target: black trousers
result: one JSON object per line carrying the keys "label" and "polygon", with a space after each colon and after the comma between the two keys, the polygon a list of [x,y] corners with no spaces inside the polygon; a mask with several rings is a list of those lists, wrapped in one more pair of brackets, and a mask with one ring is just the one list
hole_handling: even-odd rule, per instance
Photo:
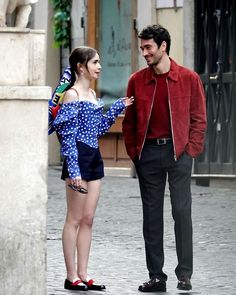
{"label": "black trousers", "polygon": [[164,145],[160,145],[145,143],[140,160],[136,160],[135,164],[139,180],[143,209],[143,232],[145,244],[147,266],[150,278],[158,278],[163,280],[167,280],[167,276],[163,271],[164,260],[163,237],[163,215],[164,195],[167,177],[168,176],[171,203],[172,207],[172,214],[174,221],[176,248],[178,264],[175,270],[177,278],[184,276],[191,278],[193,265],[192,227],[191,210],[191,205],[192,201],[191,194],[191,181],[192,157],[185,153],[176,161],[174,159],[173,145],[171,141]]}

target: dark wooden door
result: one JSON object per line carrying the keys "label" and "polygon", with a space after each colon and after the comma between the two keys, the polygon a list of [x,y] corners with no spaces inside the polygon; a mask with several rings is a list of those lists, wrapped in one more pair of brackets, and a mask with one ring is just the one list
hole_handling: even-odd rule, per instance
{"label": "dark wooden door", "polygon": [[194,173],[199,174],[209,174],[236,175],[236,76],[236,1],[228,0],[196,0],[195,5],[195,69],[200,75],[205,88],[207,99],[207,107],[208,125],[205,149],[204,153],[195,161]]}

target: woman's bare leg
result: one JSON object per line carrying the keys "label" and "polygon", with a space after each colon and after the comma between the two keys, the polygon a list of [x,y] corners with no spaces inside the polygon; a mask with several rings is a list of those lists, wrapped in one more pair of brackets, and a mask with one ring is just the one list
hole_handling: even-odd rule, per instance
{"label": "woman's bare leg", "polygon": [[84,197],[83,212],[83,216],[80,222],[80,225],[78,233],[77,246],[77,271],[79,276],[81,280],[86,281],[87,277],[87,272],[89,255],[91,243],[92,235],[92,229],[93,221],[100,193],[101,184],[101,180],[97,180],[93,181],[87,182],[88,186],[88,194]]}
{"label": "woman's bare leg", "polygon": [[[65,183],[67,200],[67,213],[63,231],[62,236],[62,240],[64,256],[67,272],[67,279],[71,281],[78,277],[76,263],[75,258],[77,239],[78,229],[81,221],[83,217],[84,206],[86,201],[87,196],[75,191],[68,187],[69,179],[66,179]],[[86,183],[84,181],[83,186],[86,187]]]}

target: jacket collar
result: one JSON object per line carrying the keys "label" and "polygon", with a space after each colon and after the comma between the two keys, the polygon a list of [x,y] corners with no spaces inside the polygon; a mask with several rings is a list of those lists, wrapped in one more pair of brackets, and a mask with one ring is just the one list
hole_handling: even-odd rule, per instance
{"label": "jacket collar", "polygon": [[[178,79],[179,71],[179,67],[177,63],[171,58],[170,57],[171,64],[169,73],[167,77],[169,79],[174,80],[172,81],[177,81]],[[150,82],[155,80],[154,75],[154,71],[152,66],[149,66],[146,71],[145,84],[151,83]]]}

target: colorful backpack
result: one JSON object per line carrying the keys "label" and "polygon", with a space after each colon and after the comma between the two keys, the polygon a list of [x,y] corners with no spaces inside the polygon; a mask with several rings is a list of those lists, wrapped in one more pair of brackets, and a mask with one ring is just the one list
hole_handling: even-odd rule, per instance
{"label": "colorful backpack", "polygon": [[67,67],[64,71],[59,83],[55,89],[51,98],[48,103],[48,135],[52,134],[55,130],[52,125],[55,118],[61,106],[66,89],[67,91],[70,87],[71,77],[71,71],[70,67]]}

